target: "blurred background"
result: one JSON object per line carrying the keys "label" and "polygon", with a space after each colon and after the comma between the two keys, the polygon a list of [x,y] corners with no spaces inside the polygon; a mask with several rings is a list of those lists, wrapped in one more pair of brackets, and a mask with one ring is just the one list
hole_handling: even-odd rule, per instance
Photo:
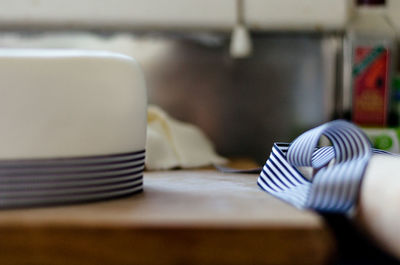
{"label": "blurred background", "polygon": [[[346,0],[218,0],[150,0],[146,1],[136,0],[1,0],[0,5],[0,47],[37,48],[69,48],[110,50],[133,56],[141,63],[147,78],[150,103],[159,105],[176,118],[196,124],[211,138],[220,154],[232,157],[251,157],[260,163],[264,162],[271,146],[274,141],[289,141],[301,132],[331,119],[344,116],[343,103],[343,48],[346,29],[357,7],[354,1]],[[387,14],[395,29],[400,29],[400,1],[386,1]]]}
{"label": "blurred background", "polygon": [[[375,43],[384,40],[390,56],[387,65],[386,77],[385,122],[376,124],[360,123],[369,127],[371,138],[377,147],[398,152],[398,116],[396,87],[400,82],[392,82],[397,75],[397,36],[400,31],[400,0],[374,1],[356,1],[360,4],[381,5],[385,7],[385,13],[379,13],[392,28],[395,35],[379,35],[381,29],[372,27],[368,33],[377,33],[366,37],[353,34],[351,24],[359,7],[354,1],[344,0],[119,0],[0,0],[0,48],[68,48],[115,51],[132,56],[140,63],[146,76],[150,104],[157,104],[178,119],[198,125],[214,143],[218,153],[228,157],[249,157],[261,164],[266,160],[273,142],[280,141],[290,141],[301,132],[322,123],[335,118],[352,119],[352,104],[354,100],[351,87],[352,55],[354,42]],[[340,264],[392,264],[396,262],[365,243],[343,220],[329,219],[333,226],[342,228],[338,231],[338,239],[342,241],[340,250],[346,258]],[[348,251],[357,243],[362,251]]]}
{"label": "blurred background", "polygon": [[[160,106],[178,119],[196,124],[211,138],[220,154],[227,156],[251,157],[260,163],[264,162],[271,146],[274,141],[289,141],[300,132],[335,117],[338,92],[340,88],[338,65],[342,48],[344,30],[354,5],[348,0],[246,0],[242,1],[228,0],[150,0],[146,1],[136,0],[1,0],[0,5],[0,47],[37,48],[68,48],[109,50],[123,53],[135,57],[143,67],[148,84],[149,102]],[[232,35],[237,25],[243,25],[249,34],[251,51],[239,56],[231,53]],[[400,4],[389,2],[400,10]],[[239,40],[239,54],[243,40]]]}
{"label": "blurred background", "polygon": [[[176,118],[196,124],[211,138],[220,154],[231,157],[249,157],[264,163],[273,141],[289,141],[301,132],[331,119],[346,116],[346,111],[343,106],[343,71],[345,62],[343,48],[345,44],[346,30],[357,7],[353,0],[218,0],[146,0],[1,0],[0,5],[0,47],[37,48],[69,48],[111,50],[135,57],[143,67],[148,83],[149,103],[159,105]],[[386,1],[387,15],[396,31],[400,27],[400,0]]]}

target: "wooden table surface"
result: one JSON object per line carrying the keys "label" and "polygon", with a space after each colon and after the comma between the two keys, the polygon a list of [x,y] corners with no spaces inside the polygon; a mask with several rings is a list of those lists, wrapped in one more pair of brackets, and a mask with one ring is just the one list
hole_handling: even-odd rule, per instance
{"label": "wooden table surface", "polygon": [[0,264],[186,264],[325,264],[336,248],[333,236],[320,217],[313,213],[299,211],[261,191],[256,184],[257,175],[220,173],[214,170],[177,170],[161,172],[145,172],[144,192],[127,198],[79,205],[26,209],[0,210]]}

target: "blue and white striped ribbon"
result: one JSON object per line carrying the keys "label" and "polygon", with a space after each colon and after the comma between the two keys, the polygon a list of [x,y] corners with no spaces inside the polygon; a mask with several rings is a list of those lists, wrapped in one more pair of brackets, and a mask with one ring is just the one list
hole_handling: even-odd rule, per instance
{"label": "blue and white striped ribbon", "polygon": [[[311,209],[328,212],[346,212],[351,209],[357,198],[363,176],[372,153],[386,154],[390,153],[372,148],[368,139],[360,129],[351,123],[341,120],[337,120],[322,125],[303,133],[290,144],[286,143],[275,143],[269,158],[262,170],[258,179],[258,185],[264,190],[277,197],[302,209]],[[299,171],[298,167],[311,167],[314,172],[312,180],[308,180]],[[326,136],[333,146],[318,147],[319,140],[322,135]]]}

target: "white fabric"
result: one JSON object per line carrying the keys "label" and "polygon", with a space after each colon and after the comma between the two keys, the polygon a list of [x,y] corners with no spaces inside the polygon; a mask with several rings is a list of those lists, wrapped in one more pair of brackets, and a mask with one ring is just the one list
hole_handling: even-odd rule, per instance
{"label": "white fabric", "polygon": [[176,120],[171,117],[159,107],[153,106],[149,106],[148,111],[148,124],[147,133],[146,156],[146,168],[151,170],[160,169],[167,169],[179,167],[186,168],[205,166],[213,164],[221,164],[227,161],[215,153],[212,143],[204,134],[200,129],[193,125]]}

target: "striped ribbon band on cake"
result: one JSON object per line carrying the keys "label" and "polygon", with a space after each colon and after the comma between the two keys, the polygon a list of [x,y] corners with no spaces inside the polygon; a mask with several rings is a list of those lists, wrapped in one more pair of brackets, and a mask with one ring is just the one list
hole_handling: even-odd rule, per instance
{"label": "striped ribbon band on cake", "polygon": [[[275,143],[269,158],[262,170],[258,179],[258,184],[262,189],[279,198],[299,208],[304,208],[330,212],[347,212],[354,204],[357,198],[362,178],[372,153],[383,154],[391,154],[382,150],[372,149],[369,140],[360,129],[351,123],[341,120],[336,120],[307,131],[294,140],[291,144],[285,143]],[[300,173],[299,167],[308,167],[313,169],[313,176],[310,181]],[[330,140],[332,146],[317,147],[322,134]]]}
{"label": "striped ribbon band on cake", "polygon": [[4,208],[25,206],[59,204],[90,201],[120,197],[136,193],[142,191],[143,187],[143,174],[145,159],[145,150],[140,151],[106,155],[50,159],[0,160],[0,207]]}

